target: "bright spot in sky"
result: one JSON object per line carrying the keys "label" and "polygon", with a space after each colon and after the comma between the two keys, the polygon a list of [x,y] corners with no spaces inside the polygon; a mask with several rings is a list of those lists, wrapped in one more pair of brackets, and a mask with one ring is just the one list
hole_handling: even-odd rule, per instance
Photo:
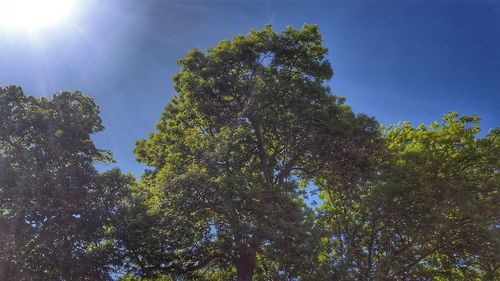
{"label": "bright spot in sky", "polygon": [[0,0],[0,30],[9,31],[21,31],[31,33],[36,33],[43,30],[64,25],[71,17],[76,8],[77,0]]}

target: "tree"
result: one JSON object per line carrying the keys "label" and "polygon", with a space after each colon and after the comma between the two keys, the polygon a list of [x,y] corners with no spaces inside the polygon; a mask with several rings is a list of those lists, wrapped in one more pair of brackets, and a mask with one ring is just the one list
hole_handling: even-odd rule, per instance
{"label": "tree", "polygon": [[132,181],[132,177],[122,175],[118,169],[99,174],[93,165],[96,161],[111,161],[111,153],[95,148],[90,135],[103,129],[97,106],[92,99],[78,92],[72,93],[65,92],[54,95],[52,99],[25,96],[21,88],[12,86],[0,89],[0,280],[108,280],[112,264],[113,243],[110,236],[114,220],[122,207],[122,199]]}
{"label": "tree", "polygon": [[323,242],[324,251],[320,260],[330,266],[330,273],[338,280],[450,280],[497,280],[500,276],[499,227],[500,201],[499,192],[500,135],[498,129],[491,130],[485,138],[477,137],[480,132],[477,116],[459,116],[454,112],[443,117],[443,122],[415,128],[408,123],[402,123],[385,130],[384,138],[386,146],[385,154],[379,156],[378,164],[371,176],[365,175],[365,180],[354,184],[340,185],[329,178],[330,173],[326,172],[318,182],[323,191],[324,204],[322,219],[330,234]]}
{"label": "tree", "polygon": [[156,244],[127,245],[141,274],[169,273],[195,276],[198,272],[214,269],[230,272],[234,270],[237,280],[251,280],[264,259],[281,273],[286,272],[290,277],[314,275],[311,269],[317,261],[308,241],[313,238],[314,215],[303,199],[304,187],[312,179],[314,172],[327,163],[346,165],[361,170],[369,165],[367,155],[374,148],[378,135],[377,122],[365,116],[356,116],[341,98],[332,95],[325,83],[333,74],[330,64],[325,57],[327,52],[317,26],[305,25],[299,31],[289,27],[283,33],[276,33],[268,25],[261,31],[254,30],[247,36],[238,36],[229,41],[224,41],[205,52],[194,49],[178,63],[182,68],[173,80],[177,94],[165,109],[154,133],[150,134],[149,139],[138,142],[135,151],[138,159],[152,168],[144,174],[142,181],[148,213],[158,218],[158,224],[147,232],[141,230],[144,239],[156,237]]}

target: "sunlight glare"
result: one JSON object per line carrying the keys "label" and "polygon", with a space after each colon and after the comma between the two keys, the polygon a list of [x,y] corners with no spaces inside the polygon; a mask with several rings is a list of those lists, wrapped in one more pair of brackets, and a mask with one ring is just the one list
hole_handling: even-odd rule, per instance
{"label": "sunlight glare", "polygon": [[0,30],[13,31],[35,32],[52,27],[57,27],[58,25],[62,25],[70,18],[76,7],[77,0],[0,0]]}

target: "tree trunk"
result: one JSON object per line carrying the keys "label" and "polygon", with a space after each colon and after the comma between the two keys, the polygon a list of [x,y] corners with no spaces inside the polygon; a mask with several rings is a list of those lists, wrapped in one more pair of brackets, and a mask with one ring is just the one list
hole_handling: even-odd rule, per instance
{"label": "tree trunk", "polygon": [[250,247],[246,247],[248,248],[243,248],[239,250],[239,258],[236,263],[237,275],[237,281],[252,281],[256,264],[256,253],[254,249]]}

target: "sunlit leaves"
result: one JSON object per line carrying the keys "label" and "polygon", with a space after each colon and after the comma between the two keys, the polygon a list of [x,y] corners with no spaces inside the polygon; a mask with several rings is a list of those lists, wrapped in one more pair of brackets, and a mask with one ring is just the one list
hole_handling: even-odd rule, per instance
{"label": "sunlit leaves", "polygon": [[[305,25],[299,31],[290,27],[281,33],[274,32],[270,26],[222,42],[204,52],[194,49],[178,62],[181,69],[174,78],[174,85],[178,94],[167,106],[154,133],[145,141],[138,142],[135,152],[139,160],[153,168],[143,176],[143,185],[153,199],[146,199],[164,227],[173,228],[159,244],[172,247],[173,251],[166,251],[159,258],[168,266],[158,268],[158,272],[171,270],[178,273],[186,272],[191,269],[180,264],[179,250],[192,252],[191,260],[183,259],[185,263],[199,264],[190,271],[211,266],[226,270],[232,266],[241,280],[250,280],[252,274],[267,265],[291,278],[303,274],[314,275],[311,265],[315,263],[314,228],[314,216],[303,200],[304,188],[300,186],[311,181],[316,171],[328,163],[333,166],[341,162],[352,167],[366,166],[366,154],[373,149],[378,134],[376,121],[365,116],[357,116],[343,103],[344,99],[333,96],[324,82],[332,77],[333,73],[317,26]],[[190,233],[173,243],[168,241],[180,233]]]}
{"label": "sunlit leaves", "polygon": [[[317,181],[323,191],[322,198],[326,201],[322,209],[322,219],[328,227],[330,244],[324,244],[323,262],[331,266],[332,275],[344,280],[379,278],[386,278],[426,280],[431,277],[440,280],[475,280],[479,278],[493,280],[499,273],[498,231],[499,195],[500,178],[498,174],[500,144],[497,130],[492,130],[483,138],[479,137],[479,118],[475,116],[459,116],[456,112],[445,115],[442,122],[435,122],[428,126],[421,125],[415,128],[408,123],[403,123],[384,129],[385,153],[380,155],[372,175],[367,175],[366,180],[353,185],[335,185],[327,176]],[[325,256],[329,257],[329,261],[324,261]]]}

